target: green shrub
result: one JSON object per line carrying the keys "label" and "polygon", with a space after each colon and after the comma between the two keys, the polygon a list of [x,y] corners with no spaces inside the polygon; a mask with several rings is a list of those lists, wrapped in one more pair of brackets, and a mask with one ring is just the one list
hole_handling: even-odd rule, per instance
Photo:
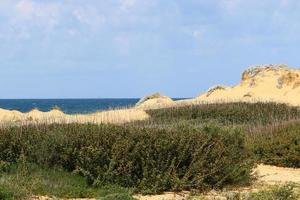
{"label": "green shrub", "polygon": [[245,124],[253,126],[254,125],[264,125],[282,122],[296,119],[300,119],[300,109],[296,107],[291,107],[285,104],[269,103],[244,103],[241,102],[237,103],[226,103],[208,104],[189,106],[177,107],[152,110],[147,111],[151,117],[148,121],[139,123],[146,124],[167,124],[171,122],[176,122],[186,120],[190,122],[203,123],[209,121],[215,121],[225,125],[232,124]]}
{"label": "green shrub", "polygon": [[65,125],[47,125],[16,127],[0,130],[0,158],[9,162],[18,160],[21,154],[26,157],[27,162],[35,163],[39,165],[51,167],[60,167],[69,171],[75,171],[85,177],[89,183],[95,186],[102,186],[106,184],[115,184],[125,187],[134,187],[138,191],[148,193],[159,192],[167,190],[197,189],[202,190],[213,187],[219,188],[229,185],[246,183],[250,181],[250,172],[253,166],[244,142],[244,134],[238,129],[228,129],[210,125],[202,129],[196,129],[189,126],[176,129],[156,129],[126,126],[104,125],[90,125],[69,124]]}
{"label": "green shrub", "polygon": [[12,165],[8,162],[0,160],[0,173],[6,172],[10,170],[10,165]]}
{"label": "green shrub", "polygon": [[300,122],[291,122],[286,124],[282,125],[267,127],[252,133],[247,136],[246,143],[251,151],[252,151],[257,158],[259,162],[266,164],[281,166],[286,167],[300,167]]}
{"label": "green shrub", "polygon": [[297,200],[299,196],[295,193],[293,184],[286,184],[288,185],[278,186],[274,186],[273,188],[266,190],[261,191],[256,193],[252,193],[250,199],[253,200]]}
{"label": "green shrub", "polygon": [[89,186],[86,182],[84,177],[58,169],[47,168],[39,166],[34,164],[23,162],[25,160],[20,160],[19,162],[10,166],[10,170],[1,174],[0,189],[0,199],[27,199],[33,195],[38,196],[54,196],[58,198],[83,198],[104,197],[111,194],[124,194],[124,196],[129,195],[130,191],[127,189],[115,186],[107,185],[105,187],[101,187],[97,188]]}
{"label": "green shrub", "polygon": [[13,193],[7,189],[8,188],[2,187],[0,185],[0,200],[11,200],[15,199],[13,197]]}
{"label": "green shrub", "polygon": [[151,110],[147,111],[151,117],[148,121],[134,123],[136,125],[152,127],[159,129],[164,128],[172,129],[176,129],[181,126],[188,127],[202,127],[212,122],[215,122],[224,126],[240,127],[250,134],[246,135],[246,142],[247,146],[259,162],[274,165],[288,167],[300,167],[300,109],[297,107],[291,107],[285,104],[267,103],[219,103],[215,104],[212,104],[189,106]]}

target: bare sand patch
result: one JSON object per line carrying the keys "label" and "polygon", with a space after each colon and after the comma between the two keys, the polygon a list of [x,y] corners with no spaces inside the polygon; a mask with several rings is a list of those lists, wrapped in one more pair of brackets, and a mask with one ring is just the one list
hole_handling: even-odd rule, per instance
{"label": "bare sand patch", "polygon": [[260,181],[269,184],[274,184],[281,183],[279,184],[291,182],[295,183],[300,184],[300,168],[295,168],[297,169],[291,168],[279,167],[267,165],[261,165],[263,164],[259,165],[258,166],[255,171],[257,174],[259,182]]}
{"label": "bare sand patch", "polygon": [[172,193],[174,192],[166,192],[166,193],[159,195],[144,195],[146,196],[138,195],[134,197],[138,199],[139,200],[183,200],[187,199],[190,195],[190,193],[188,192]]}

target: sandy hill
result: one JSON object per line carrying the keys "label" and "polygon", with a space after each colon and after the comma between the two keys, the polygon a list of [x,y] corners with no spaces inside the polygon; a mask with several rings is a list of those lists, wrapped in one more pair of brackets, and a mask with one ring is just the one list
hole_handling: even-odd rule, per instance
{"label": "sandy hill", "polygon": [[97,112],[89,114],[73,114],[75,115],[66,114],[61,111],[57,109],[54,109],[48,112],[43,112],[36,109],[26,113],[22,113],[18,111],[14,111],[6,110],[0,108],[0,129],[2,125],[3,126],[11,125],[28,124],[45,123],[49,124],[54,123],[96,123],[94,124],[109,123],[120,124],[135,121],[148,119],[149,115],[142,109],[134,109],[136,108],[126,109],[112,110]]}
{"label": "sandy hill", "polygon": [[231,87],[223,86],[219,85],[211,88],[206,92],[194,99],[190,99],[177,101],[174,101],[170,98],[163,96],[158,93],[145,97],[137,104],[136,108],[147,109],[153,109],[165,107],[179,106],[195,104],[207,103],[230,102],[255,102],[259,101],[266,102],[271,102],[286,103],[295,106],[300,106],[300,69],[290,68],[286,65],[281,64],[275,65],[270,64],[268,65],[260,65],[251,67],[243,72],[241,81],[238,85]]}
{"label": "sandy hill", "polygon": [[176,106],[175,101],[174,101],[169,97],[162,95],[159,93],[154,93],[154,94],[147,96],[146,96],[139,101],[136,105],[136,108],[143,109],[153,109],[165,107]]}
{"label": "sandy hill", "polygon": [[205,93],[196,98],[196,100],[206,102],[224,102],[242,101],[253,102],[257,101],[276,102],[285,103],[293,105],[298,106],[300,105],[300,69],[289,68],[287,65],[261,65],[252,67],[243,72],[241,83],[233,87],[217,86],[210,89]]}

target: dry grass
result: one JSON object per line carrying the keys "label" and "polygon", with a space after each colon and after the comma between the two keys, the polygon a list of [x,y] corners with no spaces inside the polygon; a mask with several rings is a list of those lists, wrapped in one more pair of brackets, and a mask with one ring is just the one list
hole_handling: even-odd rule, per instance
{"label": "dry grass", "polygon": [[57,109],[47,112],[42,112],[36,109],[31,111],[27,113],[23,113],[16,111],[11,111],[0,109],[0,125],[20,125],[45,123],[48,124],[57,123],[61,124],[66,123],[90,123],[97,124],[106,123],[121,124],[140,120],[144,120],[149,118],[149,116],[144,110],[131,108],[132,109],[124,109],[104,111],[88,114],[76,114],[72,115],[66,114]]}

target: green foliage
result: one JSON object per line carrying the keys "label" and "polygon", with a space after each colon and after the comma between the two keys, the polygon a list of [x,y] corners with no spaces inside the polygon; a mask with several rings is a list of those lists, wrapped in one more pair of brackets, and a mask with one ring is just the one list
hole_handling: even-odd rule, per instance
{"label": "green foliage", "polygon": [[0,160],[0,173],[2,173],[8,171],[10,169],[10,165],[12,165],[8,162],[7,162]]}
{"label": "green foliage", "polygon": [[297,119],[300,119],[300,110],[299,108],[287,106],[286,104],[266,103],[244,103],[241,102],[237,103],[228,103],[208,104],[189,106],[169,108],[160,109],[147,111],[151,118],[147,121],[141,124],[164,124],[172,122],[175,123],[179,121],[188,121],[191,123],[202,124],[213,120],[220,123],[224,125],[231,125],[244,124],[253,126],[256,125],[265,125],[270,124]]}
{"label": "green foliage", "polygon": [[252,193],[250,199],[253,200],[297,200],[299,196],[295,193],[294,188],[295,186],[292,184],[286,184],[288,185],[278,186],[274,186],[273,188],[266,190],[261,191],[256,193]]}
{"label": "green foliage", "polygon": [[87,125],[70,124],[66,125],[32,126],[17,127],[0,130],[0,158],[5,161],[17,161],[21,155],[25,156],[28,162],[35,163],[42,166],[62,168],[69,171],[74,171],[85,177],[89,183],[98,187],[107,184],[115,184],[125,187],[133,187],[145,193],[154,193],[169,190],[178,190],[195,188],[201,190],[213,187],[221,188],[227,185],[246,183],[250,181],[250,172],[253,164],[249,158],[249,154],[244,144],[244,134],[238,129],[228,129],[210,125],[202,129],[197,129],[190,127],[172,130],[109,125]]}
{"label": "green foliage", "polygon": [[30,197],[34,195],[38,195],[53,196],[65,198],[83,198],[100,197],[104,197],[111,194],[129,195],[129,190],[116,186],[111,186],[107,185],[104,187],[90,187],[86,182],[84,177],[64,171],[61,169],[51,169],[28,163],[23,161],[24,157],[19,160],[17,164],[11,165],[10,170],[7,172],[1,174],[0,191],[0,200],[5,199],[25,199]]}
{"label": "green foliage", "polygon": [[0,187],[0,200],[12,200],[14,199],[13,194],[13,193],[6,188],[1,186]]}
{"label": "green foliage", "polygon": [[[224,199],[222,198],[229,200],[297,200],[299,196],[299,195],[296,191],[296,187],[294,184],[290,183],[289,184],[281,185],[270,186],[269,188],[264,189],[257,192],[242,192],[232,191],[218,194],[218,197],[214,197],[208,198],[211,199]],[[203,195],[199,196],[191,196],[187,199],[192,200],[202,200],[207,199],[209,199],[204,196]]]}
{"label": "green foliage", "polygon": [[285,104],[267,103],[221,103],[217,104],[211,104],[181,107],[152,110],[147,111],[151,116],[150,120],[136,123],[137,126],[146,126],[160,128],[176,129],[181,126],[188,127],[201,127],[212,122],[215,122],[223,126],[228,126],[239,127],[245,130],[246,134],[246,144],[257,160],[262,163],[288,167],[300,167],[300,109],[296,107],[291,107]]}
{"label": "green foliage", "polygon": [[149,194],[170,190],[195,190],[200,191],[215,188],[221,188],[231,185],[240,185],[249,183],[251,179],[251,170],[254,165],[254,160],[267,164],[289,167],[300,167],[300,110],[295,107],[290,107],[283,104],[263,103],[227,103],[162,109],[147,111],[151,116],[150,120],[122,125],[62,124],[45,125],[47,124],[0,128],[0,171],[1,175],[0,190],[0,199],[21,198],[34,194],[47,195],[52,195],[60,197],[104,197],[108,199],[131,199],[130,195],[131,191],[123,188],[133,188],[133,191]]}
{"label": "green foliage", "polygon": [[261,162],[267,164],[280,166],[287,167],[300,167],[300,122],[290,122],[290,123],[274,126],[268,127],[255,131],[248,135],[246,139],[246,143],[249,148],[254,154],[260,163]]}

